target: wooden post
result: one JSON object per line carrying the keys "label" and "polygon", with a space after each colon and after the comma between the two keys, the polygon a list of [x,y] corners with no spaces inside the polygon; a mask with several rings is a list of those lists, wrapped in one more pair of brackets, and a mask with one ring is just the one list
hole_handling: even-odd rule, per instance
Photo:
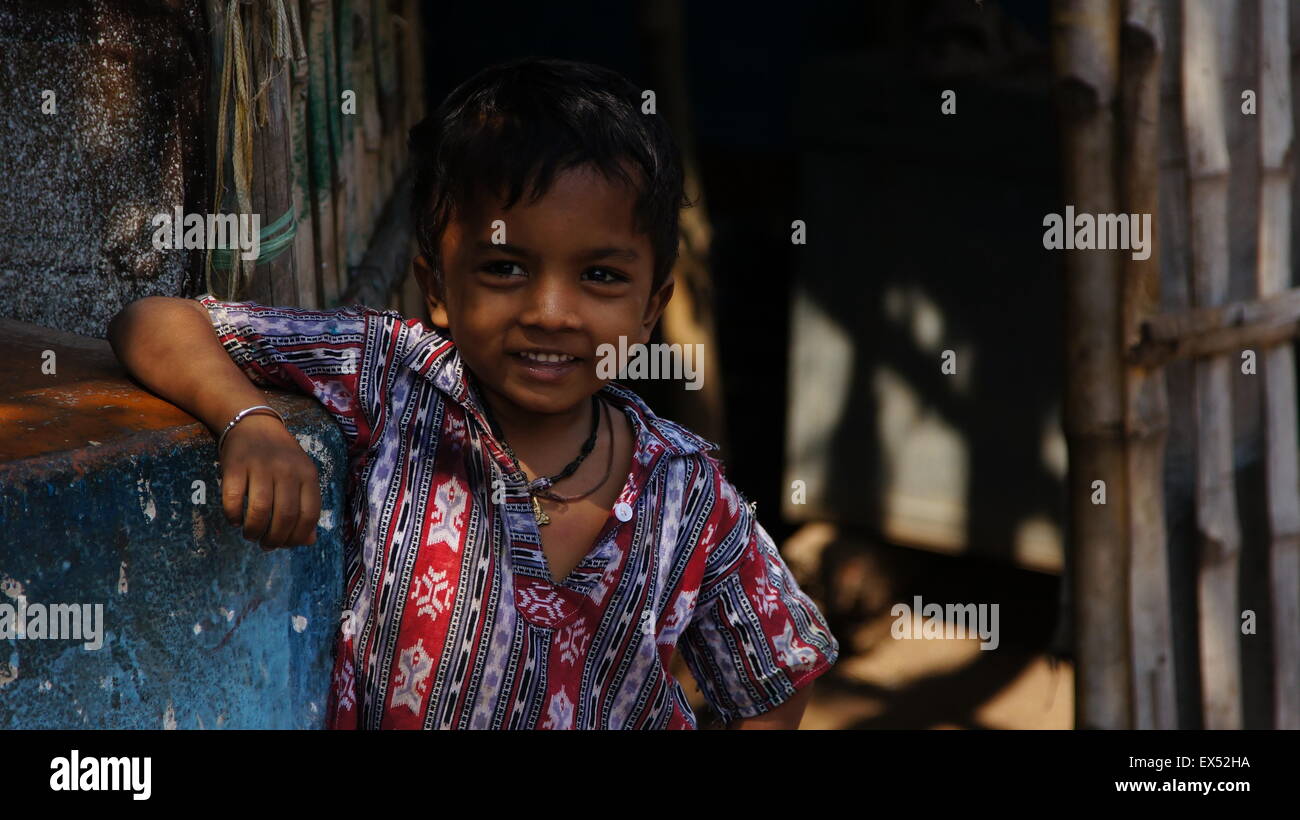
{"label": "wooden post", "polygon": [[[1290,340],[1261,351],[1259,364],[1264,386],[1267,497],[1270,535],[1270,582],[1272,593],[1274,653],[1274,727],[1281,729],[1300,729],[1300,481],[1297,474],[1297,427],[1295,361]],[[1293,139],[1288,10],[1286,0],[1262,0],[1260,8],[1260,44],[1257,106],[1260,128],[1260,195],[1257,292],[1261,299],[1288,289],[1291,283],[1291,169],[1290,155]]]}
{"label": "wooden post", "polygon": [[[1224,354],[1195,362],[1197,449],[1196,513],[1200,549],[1198,579],[1199,622],[1204,726],[1213,729],[1241,729],[1242,719],[1239,636],[1240,610],[1237,593],[1240,536],[1235,496],[1231,380],[1233,360]],[[1222,97],[1222,70],[1214,22],[1218,0],[1188,0],[1183,5],[1183,42],[1182,65],[1184,125],[1187,139],[1189,207],[1191,226],[1191,294],[1196,307],[1216,306],[1226,301],[1229,280],[1228,213],[1229,160]]]}
{"label": "wooden post", "polygon": [[[1076,726],[1080,728],[1131,728],[1133,721],[1128,624],[1127,471],[1124,442],[1124,371],[1122,363],[1120,272],[1118,254],[1076,250],[1064,257],[1066,280],[1066,338],[1067,376],[1064,423],[1070,454],[1071,555],[1076,613]],[[1056,0],[1052,6],[1053,58],[1058,103],[1061,111],[1065,201],[1081,213],[1115,213],[1118,199],[1115,187],[1115,132],[1112,111],[1119,67],[1120,10],[1118,0]],[[1096,481],[1105,481],[1105,504],[1094,503]]]}
{"label": "wooden post", "polygon": [[[1164,496],[1164,460],[1168,423],[1167,396],[1163,369],[1130,364],[1125,371],[1125,429],[1130,551],[1128,613],[1132,646],[1132,686],[1135,729],[1177,728]],[[1157,0],[1128,0],[1125,11],[1121,84],[1121,188],[1125,212],[1151,216],[1153,225],[1158,225],[1160,77],[1162,23]],[[1123,253],[1123,337],[1125,349],[1133,347],[1140,339],[1142,321],[1159,310],[1160,267],[1157,241],[1149,235],[1151,254],[1146,260],[1133,259],[1131,253]]]}

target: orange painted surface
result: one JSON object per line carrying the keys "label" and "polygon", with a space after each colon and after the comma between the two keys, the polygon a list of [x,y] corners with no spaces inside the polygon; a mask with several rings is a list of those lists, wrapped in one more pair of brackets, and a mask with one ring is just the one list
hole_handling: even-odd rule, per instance
{"label": "orange painted surface", "polygon": [[[6,352],[0,359],[0,464],[61,454],[60,460],[69,459],[80,468],[106,457],[118,457],[141,446],[140,434],[148,434],[149,446],[165,446],[198,438],[211,441],[215,460],[215,440],[211,432],[191,415],[142,388],[127,375],[106,341],[48,329],[33,324],[0,319],[0,346]],[[269,391],[268,402],[284,413],[313,406],[310,399]],[[53,373],[47,373],[50,356],[46,351],[53,351]]]}

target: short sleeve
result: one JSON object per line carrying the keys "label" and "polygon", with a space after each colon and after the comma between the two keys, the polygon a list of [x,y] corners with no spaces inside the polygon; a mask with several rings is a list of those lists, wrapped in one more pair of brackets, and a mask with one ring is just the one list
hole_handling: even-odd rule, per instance
{"label": "short sleeve", "polygon": [[769,534],[754,517],[752,508],[725,479],[716,479],[719,497],[710,521],[722,535],[710,548],[694,612],[679,644],[680,652],[708,701],[726,723],[772,711],[828,670],[838,658],[839,644],[814,602],[801,590]]}
{"label": "short sleeve", "polygon": [[393,361],[383,321],[385,317],[400,321],[400,315],[354,305],[323,311],[264,305],[252,302],[224,302],[207,293],[196,298],[207,309],[219,341],[234,362],[254,384],[298,392],[315,397],[337,421],[352,453],[369,445],[387,362]]}

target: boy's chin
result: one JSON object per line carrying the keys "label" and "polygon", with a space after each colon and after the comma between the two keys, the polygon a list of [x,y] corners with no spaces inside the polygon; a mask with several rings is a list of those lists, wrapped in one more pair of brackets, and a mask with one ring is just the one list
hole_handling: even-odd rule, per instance
{"label": "boy's chin", "polygon": [[581,406],[598,389],[598,385],[588,385],[584,380],[574,380],[572,384],[540,385],[522,384],[511,379],[498,391],[520,409],[528,412],[549,415],[569,412]]}

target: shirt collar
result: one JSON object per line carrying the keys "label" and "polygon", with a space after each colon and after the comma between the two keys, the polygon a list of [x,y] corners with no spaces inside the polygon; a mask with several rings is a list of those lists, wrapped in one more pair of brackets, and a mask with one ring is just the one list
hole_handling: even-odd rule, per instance
{"label": "shirt collar", "polygon": [[[425,328],[424,334],[404,357],[401,363],[430,382],[474,417],[485,432],[490,429],[469,385],[463,361],[453,341],[433,329]],[[622,409],[638,428],[637,457],[642,460],[644,454],[659,451],[678,456],[708,452],[718,449],[717,445],[675,422],[656,416],[638,395],[618,382],[610,381],[601,389],[600,394],[615,406]]]}

